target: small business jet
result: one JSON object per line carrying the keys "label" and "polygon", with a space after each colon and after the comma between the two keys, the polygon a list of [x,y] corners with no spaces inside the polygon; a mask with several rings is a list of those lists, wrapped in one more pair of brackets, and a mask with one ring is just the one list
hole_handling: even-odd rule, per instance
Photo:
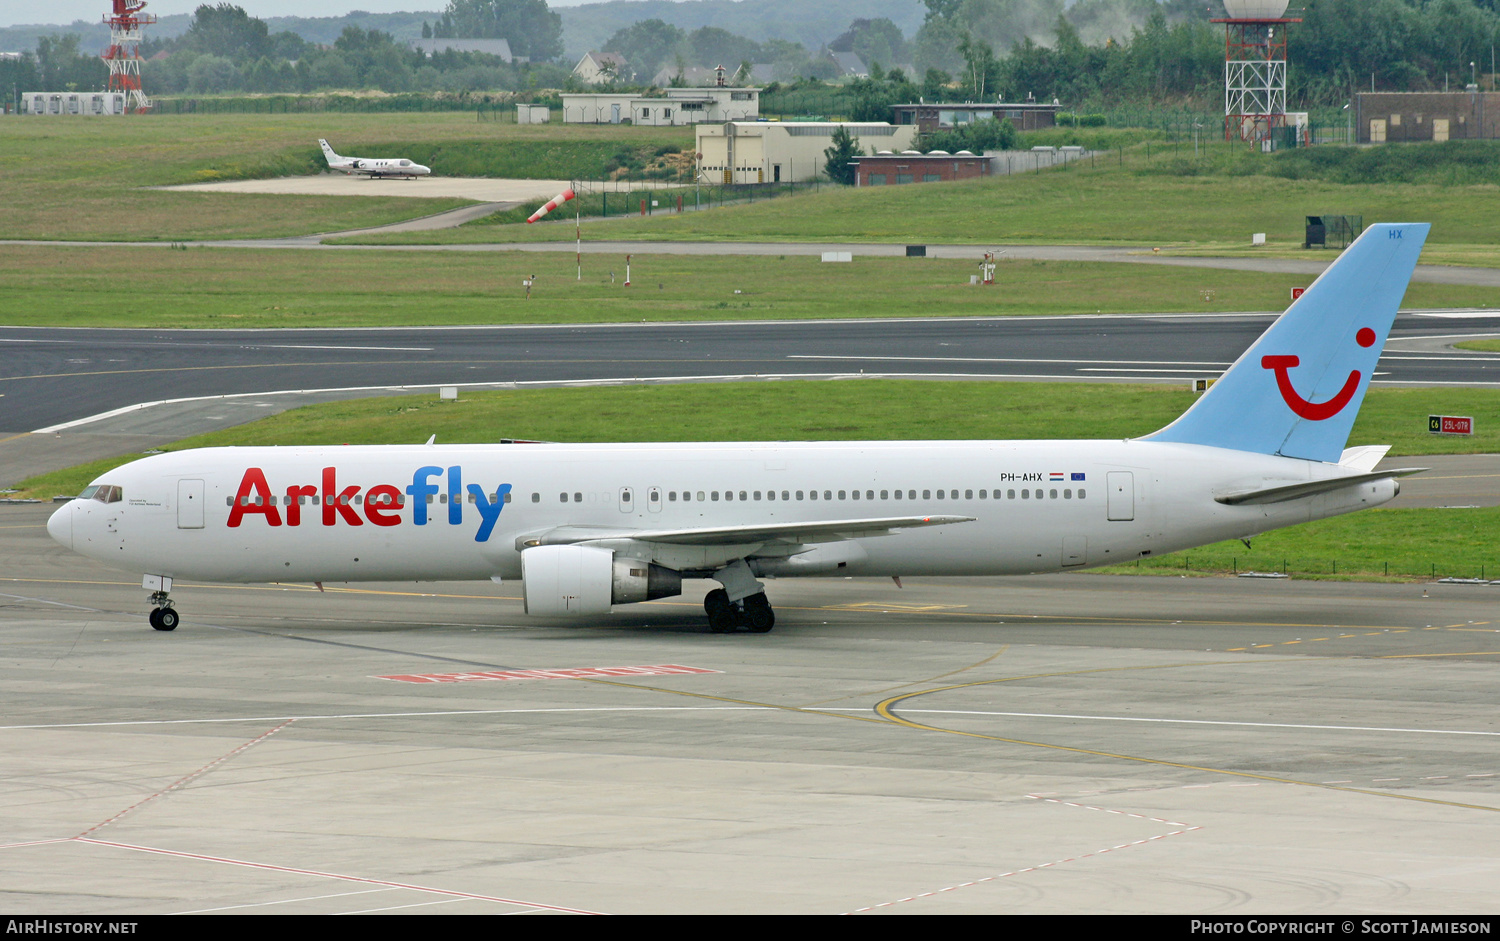
{"label": "small business jet", "polygon": [[330,169],[348,174],[364,174],[372,179],[382,177],[395,177],[414,178],[431,174],[430,168],[402,158],[376,159],[339,156],[325,139],[319,139],[319,143],[324,154]]}
{"label": "small business jet", "polygon": [[93,559],[145,574],[153,628],[169,632],[179,624],[169,594],[174,577],[233,582],[519,579],[528,615],[600,619],[616,605],[678,595],[685,577],[717,580],[703,603],[712,631],[770,631],[776,619],[761,579],[800,576],[974,576],[1056,572],[1128,561],[1381,505],[1399,493],[1398,477],[1419,469],[1374,470],[1389,446],[1344,447],[1429,229],[1427,224],[1373,224],[1176,422],[1139,439],[1090,441],[904,441],[582,445],[552,444],[214,448],[161,454],[108,471],[50,518],[47,529],[58,542]]}

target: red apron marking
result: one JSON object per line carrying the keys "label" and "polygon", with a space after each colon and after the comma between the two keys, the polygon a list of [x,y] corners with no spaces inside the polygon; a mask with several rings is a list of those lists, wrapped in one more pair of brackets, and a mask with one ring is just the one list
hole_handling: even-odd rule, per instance
{"label": "red apron marking", "polygon": [[375,677],[403,682],[420,683],[450,683],[476,681],[501,681],[535,679],[568,679],[721,673],[721,671],[671,664],[658,665],[538,670],[507,670],[430,674],[386,675]]}

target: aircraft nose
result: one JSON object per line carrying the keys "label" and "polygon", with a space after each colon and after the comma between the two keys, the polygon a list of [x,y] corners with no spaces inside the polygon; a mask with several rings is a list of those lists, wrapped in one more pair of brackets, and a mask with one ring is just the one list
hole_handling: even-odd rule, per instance
{"label": "aircraft nose", "polygon": [[57,542],[69,550],[73,549],[73,527],[74,505],[71,501],[54,512],[48,520],[47,527],[49,534]]}

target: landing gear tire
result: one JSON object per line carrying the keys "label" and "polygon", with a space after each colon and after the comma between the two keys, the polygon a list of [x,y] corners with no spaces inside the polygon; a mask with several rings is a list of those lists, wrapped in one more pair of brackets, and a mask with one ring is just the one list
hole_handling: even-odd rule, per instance
{"label": "landing gear tire", "polygon": [[709,619],[710,630],[714,633],[727,633],[732,631],[738,626],[740,619],[739,612],[729,599],[727,591],[721,588],[709,592],[704,599],[704,607]]}
{"label": "landing gear tire", "polygon": [[157,631],[169,632],[175,630],[179,622],[179,617],[173,608],[154,608],[148,618],[150,625]]}
{"label": "landing gear tire", "polygon": [[775,615],[764,592],[746,597],[743,601],[745,621],[750,632],[763,633],[771,631],[775,623]]}

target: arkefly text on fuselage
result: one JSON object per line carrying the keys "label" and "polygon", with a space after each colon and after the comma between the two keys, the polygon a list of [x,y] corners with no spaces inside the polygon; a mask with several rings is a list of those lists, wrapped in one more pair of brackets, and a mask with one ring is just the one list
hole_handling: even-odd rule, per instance
{"label": "arkefly text on fuselage", "polygon": [[1393,498],[1407,469],[1374,470],[1387,447],[1345,445],[1428,230],[1426,224],[1372,225],[1177,421],[1143,438],[1105,441],[915,441],[579,445],[531,444],[202,449],[157,455],[110,471],[51,517],[47,528],[58,542],[92,558],[145,574],[155,627],[170,631],[179,621],[169,595],[174,577],[232,582],[520,579],[527,614],[599,619],[617,605],[679,594],[683,578],[710,578],[721,583],[703,601],[713,630],[770,630],[775,618],[761,579],[798,576],[998,575],[1060,571],[1121,562],[1376,506]]}
{"label": "arkefly text on fuselage", "polygon": [[330,169],[348,174],[368,176],[372,179],[382,177],[398,177],[412,179],[431,174],[430,168],[403,158],[372,158],[346,157],[337,155],[325,139],[319,139],[320,146]]}

